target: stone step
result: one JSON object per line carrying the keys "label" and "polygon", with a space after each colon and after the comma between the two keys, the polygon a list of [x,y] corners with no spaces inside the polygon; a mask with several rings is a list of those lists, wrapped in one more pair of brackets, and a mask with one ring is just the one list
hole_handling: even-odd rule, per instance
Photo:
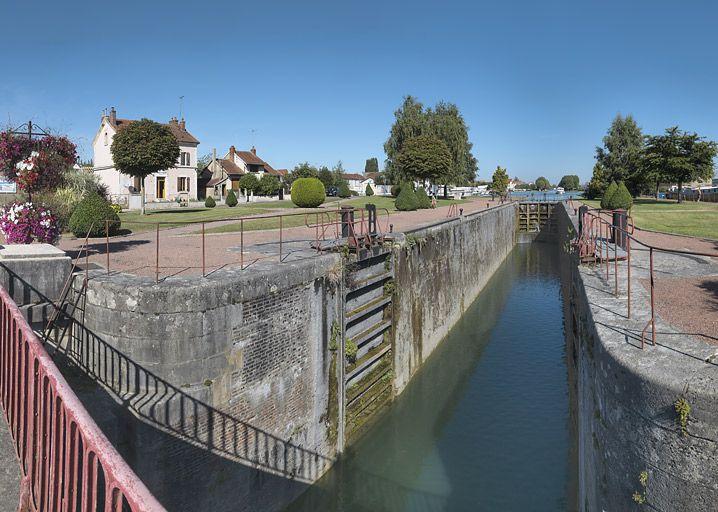
{"label": "stone step", "polygon": [[352,310],[345,313],[345,321],[347,325],[354,322],[358,319],[365,317],[377,310],[384,307],[390,303],[392,299],[391,296],[383,296],[383,295],[366,303]]}
{"label": "stone step", "polygon": [[347,383],[354,379],[368,369],[382,357],[386,353],[391,350],[391,344],[388,343],[384,346],[373,352],[368,354],[357,362],[355,367],[351,371],[346,374],[346,381]]}

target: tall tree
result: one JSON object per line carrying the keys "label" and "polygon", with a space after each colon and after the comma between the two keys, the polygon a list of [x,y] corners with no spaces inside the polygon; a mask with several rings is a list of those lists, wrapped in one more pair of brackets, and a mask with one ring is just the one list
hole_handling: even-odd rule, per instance
{"label": "tall tree", "polygon": [[388,179],[393,183],[399,183],[397,172],[396,160],[403,147],[404,143],[409,139],[424,134],[426,130],[427,120],[423,105],[410,95],[409,95],[405,97],[401,107],[394,112],[395,120],[391,128],[389,137],[385,143],[384,148],[386,155],[386,171]]}
{"label": "tall tree", "polygon": [[580,186],[580,178],[576,175],[564,175],[561,179],[558,185],[566,190],[579,190]]}
{"label": "tall tree", "polygon": [[535,180],[535,185],[537,190],[543,191],[548,189],[551,187],[550,183],[547,178],[546,178],[542,176]]}
{"label": "tall tree", "polygon": [[586,197],[589,199],[594,199],[602,196],[608,187],[605,170],[601,164],[597,162],[594,166],[593,171],[593,175],[586,188]]}
{"label": "tall tree", "polygon": [[364,172],[365,174],[370,173],[378,173],[379,171],[378,160],[375,156],[366,160],[365,165]]}
{"label": "tall tree", "polygon": [[502,197],[506,196],[508,192],[509,177],[506,169],[499,166],[498,165],[492,177],[491,187],[490,187],[492,191]]}
{"label": "tall tree", "polygon": [[686,133],[675,126],[667,129],[664,135],[652,136],[647,137],[642,166],[644,174],[656,181],[664,180],[677,184],[679,193],[678,201],[682,203],[682,196],[681,189],[685,183],[710,179],[714,173],[714,164],[713,160],[718,152],[718,146],[715,141],[710,141],[693,133]]}
{"label": "tall tree", "polygon": [[327,166],[322,166],[318,172],[318,176],[319,180],[323,183],[326,189],[334,185],[335,185],[335,181],[334,176],[331,170]]}
{"label": "tall tree", "polygon": [[451,165],[447,172],[437,178],[437,183],[444,185],[444,194],[446,195],[447,185],[464,185],[474,181],[478,170],[477,160],[472,153],[473,146],[468,137],[468,128],[457,106],[451,103],[439,102],[434,108],[427,111],[428,125],[428,132],[444,142],[448,147],[452,160]]}
{"label": "tall tree", "polygon": [[602,166],[606,174],[606,181],[624,181],[633,194],[637,193],[641,185],[642,176],[640,172],[641,158],[644,143],[644,139],[640,128],[631,115],[623,117],[619,112],[614,119],[606,135],[603,139],[603,147],[596,147],[596,159]]}
{"label": "tall tree", "polygon": [[145,215],[145,190],[144,179],[151,174],[174,167],[180,155],[179,145],[175,137],[167,126],[148,119],[142,119],[131,123],[118,131],[114,137],[110,150],[116,167],[121,172],[140,179],[141,187],[141,214]]}
{"label": "tall tree", "polygon": [[435,180],[439,177],[447,173],[452,164],[451,154],[445,143],[436,137],[428,135],[421,135],[407,140],[396,160],[395,164],[400,175],[405,179],[420,181],[424,183]]}

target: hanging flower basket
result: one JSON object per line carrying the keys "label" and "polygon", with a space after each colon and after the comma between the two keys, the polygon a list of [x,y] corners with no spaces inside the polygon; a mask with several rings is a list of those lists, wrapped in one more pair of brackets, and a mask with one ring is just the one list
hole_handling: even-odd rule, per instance
{"label": "hanging flower basket", "polygon": [[53,244],[59,239],[59,232],[57,220],[50,210],[43,205],[35,205],[29,202],[17,202],[4,206],[0,212],[0,228],[5,238],[6,243],[15,244],[28,244],[34,241]]}

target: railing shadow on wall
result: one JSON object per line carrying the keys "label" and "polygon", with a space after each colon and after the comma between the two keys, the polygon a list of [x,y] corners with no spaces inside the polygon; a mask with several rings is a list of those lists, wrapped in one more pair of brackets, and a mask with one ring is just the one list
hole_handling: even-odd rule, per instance
{"label": "railing shadow on wall", "polygon": [[[182,389],[168,382],[135,362],[85,327],[79,322],[63,311],[64,319],[71,324],[66,337],[47,337],[56,350],[56,356],[63,357],[93,381],[101,384],[123,408],[128,410],[145,422],[177,438],[227,459],[289,479],[311,484],[331,466],[333,459],[302,447],[291,441],[282,439],[226,412],[208,405]],[[66,329],[59,324],[55,330],[55,334]]]}

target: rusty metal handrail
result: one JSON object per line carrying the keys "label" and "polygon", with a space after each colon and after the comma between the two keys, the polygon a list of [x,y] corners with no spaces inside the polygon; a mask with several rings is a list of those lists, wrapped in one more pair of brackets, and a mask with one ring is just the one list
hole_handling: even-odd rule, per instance
{"label": "rusty metal handrail", "polygon": [[22,475],[20,509],[38,511],[97,510],[100,505],[105,512],[119,512],[127,508],[135,512],[143,511],[152,512],[165,510],[131,469],[105,436],[81,403],[5,289],[0,287],[0,398],[20,462]]}
{"label": "rusty metal handrail", "polygon": [[[613,229],[614,261],[614,295],[618,297],[619,282],[618,271],[618,238],[617,233],[622,234],[621,238],[626,238],[626,248],[627,274],[626,278],[627,288],[627,318],[631,319],[631,240],[649,250],[650,312],[650,318],[643,329],[641,335],[641,349],[645,347],[646,330],[651,326],[651,344],[656,345],[655,295],[654,251],[667,253],[718,258],[718,253],[710,253],[662,247],[642,241],[634,236],[635,224],[629,214],[627,220],[629,229],[624,229],[613,224],[604,218],[604,214],[614,212],[609,210],[594,209],[587,206],[584,216],[581,220],[582,231],[578,236],[577,244],[579,249],[579,258],[587,257],[590,250],[594,265],[597,261],[596,254],[597,240],[603,240],[600,257],[605,260],[606,268],[605,274],[607,282],[609,278],[609,236]],[[605,258],[602,252],[605,246]]]}

